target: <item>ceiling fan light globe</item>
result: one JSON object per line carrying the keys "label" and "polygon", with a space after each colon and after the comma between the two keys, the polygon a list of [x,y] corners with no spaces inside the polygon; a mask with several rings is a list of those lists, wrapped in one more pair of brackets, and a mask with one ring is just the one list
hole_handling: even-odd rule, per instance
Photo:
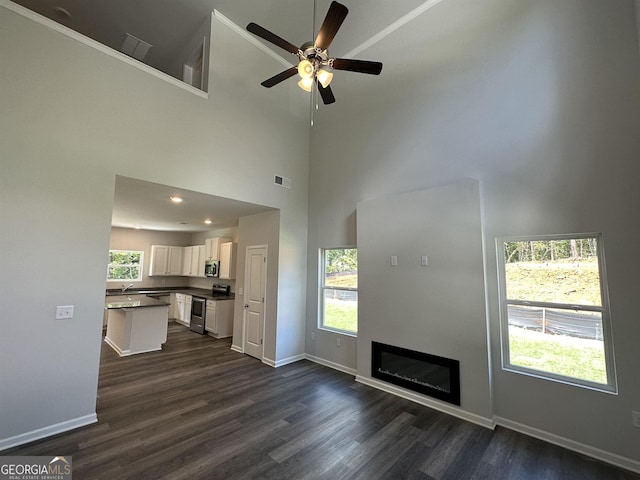
{"label": "ceiling fan light globe", "polygon": [[311,77],[306,77],[308,78],[303,78],[298,82],[298,86],[302,89],[310,93],[313,85],[313,78]]}
{"label": "ceiling fan light globe", "polygon": [[316,77],[318,81],[319,81],[323,88],[327,88],[331,82],[333,77],[333,73],[323,69],[320,69],[317,73]]}
{"label": "ceiling fan light globe", "polygon": [[300,76],[304,79],[305,78],[311,78],[314,72],[314,68],[312,63],[305,59],[305,60],[300,61],[299,65],[298,66],[298,72]]}

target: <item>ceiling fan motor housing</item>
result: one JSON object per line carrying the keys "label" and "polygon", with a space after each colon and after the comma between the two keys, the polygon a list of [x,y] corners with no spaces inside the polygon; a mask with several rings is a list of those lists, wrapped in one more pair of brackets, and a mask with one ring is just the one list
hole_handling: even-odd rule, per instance
{"label": "ceiling fan motor housing", "polygon": [[302,60],[306,60],[310,62],[314,67],[314,72],[323,66],[329,65],[330,62],[328,52],[327,50],[321,50],[315,46],[313,42],[307,42],[301,46],[297,56]]}

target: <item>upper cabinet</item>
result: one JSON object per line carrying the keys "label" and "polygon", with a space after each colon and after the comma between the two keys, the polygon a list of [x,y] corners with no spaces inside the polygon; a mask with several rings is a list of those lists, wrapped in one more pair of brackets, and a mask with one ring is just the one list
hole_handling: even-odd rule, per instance
{"label": "upper cabinet", "polygon": [[[206,245],[199,245],[193,248],[198,248],[198,260],[195,266],[195,276],[201,277],[205,277],[206,251]],[[193,257],[192,260],[193,262]]]}
{"label": "upper cabinet", "polygon": [[151,251],[150,276],[182,276],[205,277],[205,265],[208,258],[209,245],[200,245],[183,247],[179,246],[151,245]]}
{"label": "upper cabinet", "polygon": [[220,248],[221,244],[228,242],[232,242],[230,238],[220,237],[206,239],[205,244],[206,248],[205,259],[208,260],[220,260]]}
{"label": "upper cabinet", "polygon": [[151,248],[151,259],[149,272],[149,276],[174,276],[182,274],[182,267],[183,247],[176,246],[152,245]]}
{"label": "upper cabinet", "polygon": [[184,276],[190,276],[191,268],[191,260],[193,251],[192,247],[188,246],[189,247],[183,247],[183,251],[182,274]]}
{"label": "upper cabinet", "polygon": [[236,270],[237,244],[232,242],[225,242],[220,245],[220,270],[219,279],[234,279]]}
{"label": "upper cabinet", "polygon": [[183,253],[182,276],[190,276],[205,277],[206,247],[205,245],[197,245],[193,246],[183,247]]}

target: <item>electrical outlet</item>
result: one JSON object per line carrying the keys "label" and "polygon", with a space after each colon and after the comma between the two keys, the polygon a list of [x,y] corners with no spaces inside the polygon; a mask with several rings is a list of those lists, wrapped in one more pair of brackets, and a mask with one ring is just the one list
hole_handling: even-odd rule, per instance
{"label": "electrical outlet", "polygon": [[636,411],[632,411],[632,425],[637,428],[640,428],[640,412]]}
{"label": "electrical outlet", "polygon": [[311,332],[311,340],[314,341],[315,341],[315,332]]}
{"label": "electrical outlet", "polygon": [[69,319],[73,318],[74,306],[72,305],[69,305],[65,306],[57,306],[56,309],[56,319]]}
{"label": "electrical outlet", "polygon": [[428,266],[428,256],[424,255],[422,256],[421,257],[421,266]]}
{"label": "electrical outlet", "polygon": [[341,345],[341,340],[339,337],[336,339],[336,343],[337,347],[340,347]]}

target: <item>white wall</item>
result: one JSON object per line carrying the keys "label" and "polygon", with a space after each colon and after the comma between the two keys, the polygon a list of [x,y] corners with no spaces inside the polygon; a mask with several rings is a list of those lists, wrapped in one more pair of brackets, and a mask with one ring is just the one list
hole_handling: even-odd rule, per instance
{"label": "white wall", "polygon": [[[281,257],[292,266],[279,272],[276,284],[278,302],[286,302],[282,320],[287,329],[297,322],[295,347],[302,353],[305,284],[308,153],[308,129],[298,113],[308,108],[307,97],[283,88],[267,94],[255,79],[280,66],[216,20],[213,25],[209,97],[203,98],[95,48],[41,25],[15,12],[15,4],[0,0],[0,45],[13,45],[0,53],[0,133],[2,250],[8,253],[2,267],[0,361],[0,402],[0,448],[94,420],[106,267],[115,179],[119,175],[278,208]],[[75,304],[74,319],[55,321],[55,306]],[[275,172],[293,179],[293,187],[288,191],[272,184]]]}
{"label": "white wall", "polygon": [[[492,390],[495,416],[501,423],[640,470],[640,430],[631,427],[631,410],[640,410],[640,384],[637,379],[639,326],[636,304],[640,259],[629,253],[635,250],[640,227],[636,219],[640,201],[637,179],[640,175],[640,73],[633,0],[576,0],[525,2],[514,0],[446,0],[359,56],[383,61],[385,67],[379,78],[347,73],[335,76],[332,85],[338,102],[318,111],[312,132],[310,182],[307,332],[317,328],[317,248],[359,244],[361,231],[356,232],[355,212],[357,202],[430,188],[464,178],[480,179],[483,188],[484,258],[490,327]],[[619,391],[615,396],[501,370],[495,239],[499,235],[602,232],[605,245]],[[306,350],[321,358],[353,368],[361,345],[347,336],[340,351],[335,348],[334,335],[318,330],[315,345],[306,335]],[[399,338],[416,344],[417,328],[394,333]],[[377,226],[387,239],[387,217],[381,215]],[[455,334],[443,322],[441,336]],[[365,299],[377,293],[361,290]],[[459,274],[477,275],[473,269]],[[394,233],[405,236],[405,228]]]}
{"label": "white wall", "polygon": [[[239,218],[239,236],[236,280],[236,292],[234,316],[233,343],[233,348],[238,351],[243,351],[244,329],[244,294],[239,294],[238,287],[245,289],[245,282],[246,250],[248,246],[266,246],[267,252],[267,262],[265,302],[265,328],[263,360],[267,363],[275,364],[278,358],[285,358],[277,350],[279,330],[290,328],[280,325],[281,319],[278,302],[278,283],[280,264],[286,261],[287,254],[281,255],[279,231],[281,216],[280,211],[273,211]],[[278,330],[271,319],[279,317]],[[301,352],[300,340],[295,345]]]}
{"label": "white wall", "polygon": [[[457,360],[460,364],[461,409],[474,415],[484,424],[491,424],[493,414],[491,400],[481,221],[480,190],[477,182],[468,181],[461,183],[360,202],[357,207],[358,247],[358,280],[359,294],[357,366],[358,375],[363,381],[371,379],[371,342],[375,341]],[[428,256],[428,266],[421,266],[422,255]],[[385,218],[385,229],[379,229],[380,218]],[[397,256],[397,266],[391,266],[390,258]]]}

